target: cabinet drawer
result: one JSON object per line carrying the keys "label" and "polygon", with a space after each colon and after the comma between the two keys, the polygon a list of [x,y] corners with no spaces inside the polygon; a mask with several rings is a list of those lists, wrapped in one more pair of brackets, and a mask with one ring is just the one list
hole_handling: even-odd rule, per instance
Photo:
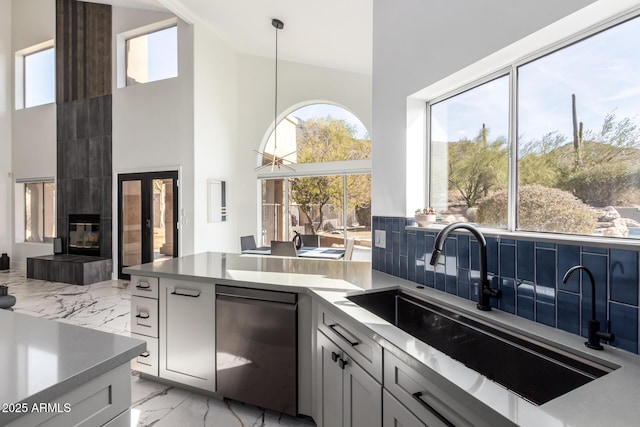
{"label": "cabinet drawer", "polygon": [[148,298],[158,298],[158,278],[156,277],[135,276],[131,276],[131,291],[133,296],[140,296]]}
{"label": "cabinet drawer", "polygon": [[143,373],[155,376],[158,376],[158,339],[141,335],[131,334],[132,338],[140,339],[146,341],[146,351],[132,360],[131,363],[131,369]]}
{"label": "cabinet drawer", "polygon": [[[389,352],[385,350],[384,355],[384,387],[424,423],[429,426],[466,426],[471,427],[472,425],[448,405],[454,398],[442,390],[423,374],[405,363]],[[460,402],[463,406],[465,402]]]}
{"label": "cabinet drawer", "polygon": [[353,324],[342,316],[331,311],[326,310],[324,306],[318,304],[318,328],[361,366],[367,372],[379,382],[382,382],[382,347],[377,343],[363,333],[356,329]]}
{"label": "cabinet drawer", "polygon": [[[423,423],[385,389],[383,392],[383,416],[382,427],[425,427],[427,426]],[[428,427],[432,427],[431,423]],[[433,424],[437,426],[441,424]]]}
{"label": "cabinet drawer", "polygon": [[143,335],[158,338],[158,300],[149,298],[145,298],[137,296],[132,296],[131,301],[131,332]]}

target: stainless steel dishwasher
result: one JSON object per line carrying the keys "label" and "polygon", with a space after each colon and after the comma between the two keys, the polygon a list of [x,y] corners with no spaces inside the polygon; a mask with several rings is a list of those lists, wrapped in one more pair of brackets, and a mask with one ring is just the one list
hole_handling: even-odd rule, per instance
{"label": "stainless steel dishwasher", "polygon": [[263,408],[297,416],[297,295],[292,293],[216,285],[216,391],[223,396]]}

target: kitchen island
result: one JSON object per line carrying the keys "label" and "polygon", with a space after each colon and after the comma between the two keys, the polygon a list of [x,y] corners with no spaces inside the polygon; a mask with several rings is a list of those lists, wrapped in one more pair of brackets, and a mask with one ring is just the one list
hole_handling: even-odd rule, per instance
{"label": "kitchen island", "polygon": [[[481,425],[570,426],[635,425],[640,417],[637,396],[640,392],[640,356],[608,346],[602,351],[588,350],[584,345],[584,338],[499,311],[479,312],[473,302],[372,270],[367,262],[341,262],[216,253],[204,253],[128,268],[124,271],[139,278],[200,284],[202,290],[219,285],[256,288],[297,293],[312,300],[311,314],[299,315],[299,328],[310,335],[299,348],[299,359],[309,358],[310,363],[302,362],[299,369],[301,396],[300,413],[312,416],[319,425],[329,426],[332,421],[328,417],[342,412],[325,408],[342,384],[366,383],[372,399],[355,408],[343,409],[345,416],[353,417],[356,410],[366,414],[371,425],[383,425],[382,417],[396,407],[410,422],[438,425]],[[412,292],[438,305],[451,308],[484,322],[511,330],[566,352],[608,367],[611,372],[546,403],[537,405],[412,336],[347,299],[347,295],[398,287]],[[428,380],[430,389],[407,395],[410,400],[401,400],[399,382],[419,382],[418,377]],[[438,409],[432,422],[420,414],[424,406]],[[401,368],[394,373],[397,384],[393,384],[394,374],[386,371],[392,363]],[[304,390],[310,388],[309,405],[305,404]],[[335,369],[337,377],[326,374],[327,369]],[[496,353],[494,362],[500,365],[500,355]],[[353,394],[365,386],[346,391]]]}
{"label": "kitchen island", "polygon": [[131,399],[130,360],[144,351],[144,342],[135,339],[4,310],[0,310],[0,324],[2,328],[0,345],[0,425],[12,427],[42,425],[97,425],[130,426],[129,410]]}

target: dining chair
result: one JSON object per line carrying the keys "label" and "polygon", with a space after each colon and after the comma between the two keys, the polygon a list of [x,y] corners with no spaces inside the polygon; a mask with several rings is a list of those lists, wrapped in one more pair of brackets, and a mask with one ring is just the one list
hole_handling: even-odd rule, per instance
{"label": "dining chair", "polygon": [[292,241],[275,241],[271,240],[271,255],[287,256],[292,257],[298,257],[297,252],[295,247],[295,243]]}
{"label": "dining chair", "polygon": [[343,259],[348,261],[352,259],[353,251],[354,251],[355,239],[353,238],[349,238],[346,243],[345,247],[345,251]]}
{"label": "dining chair", "polygon": [[309,234],[303,234],[301,235],[302,241],[302,246],[305,247],[319,247],[320,245],[320,237],[319,235]]}
{"label": "dining chair", "polygon": [[241,251],[255,249],[257,248],[254,236],[252,235],[248,235],[246,236],[241,236]]}

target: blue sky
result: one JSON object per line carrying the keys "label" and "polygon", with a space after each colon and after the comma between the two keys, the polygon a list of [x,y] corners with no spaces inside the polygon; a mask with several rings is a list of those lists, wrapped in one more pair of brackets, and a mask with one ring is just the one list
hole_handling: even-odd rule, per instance
{"label": "blue sky", "polygon": [[148,41],[148,62],[149,80],[154,81],[174,77],[178,75],[177,64],[177,27],[174,26],[169,28],[152,33],[147,35]]}
{"label": "blue sky", "polygon": [[[584,122],[584,130],[599,131],[607,114],[614,113],[618,119],[629,118],[640,126],[640,19],[635,19],[596,35],[518,68],[518,100],[519,104],[518,131],[520,142],[525,144],[550,132],[558,131],[570,140],[572,136],[572,118],[571,95],[576,93],[578,121]],[[434,106],[435,132],[437,139],[445,137],[450,141],[456,141],[462,138],[475,138],[484,122],[490,130],[490,139],[508,135],[508,80],[500,79]]]}
{"label": "blue sky", "polygon": [[51,48],[25,56],[25,106],[30,107],[52,102],[55,100],[55,50]]}

